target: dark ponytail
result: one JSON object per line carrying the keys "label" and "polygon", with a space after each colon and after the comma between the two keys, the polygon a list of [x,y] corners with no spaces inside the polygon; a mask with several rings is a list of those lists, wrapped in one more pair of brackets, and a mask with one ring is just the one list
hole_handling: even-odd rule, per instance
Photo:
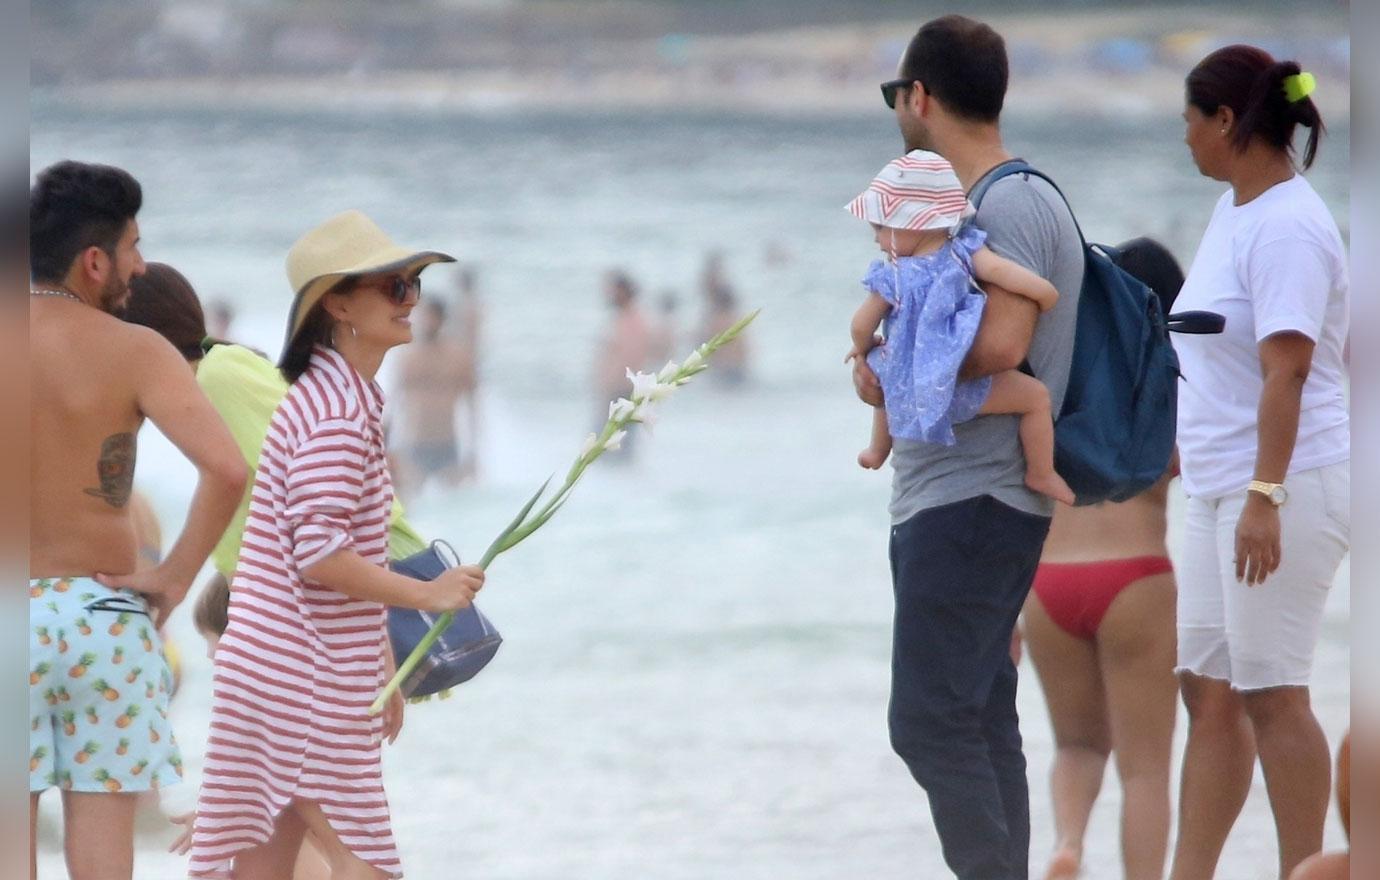
{"label": "dark ponytail", "polygon": [[1231,107],[1235,117],[1233,147],[1243,152],[1256,137],[1273,147],[1294,154],[1293,139],[1296,126],[1301,125],[1310,129],[1301,165],[1305,170],[1313,165],[1320,136],[1326,130],[1319,112],[1310,96],[1291,103],[1286,95],[1285,79],[1301,73],[1301,67],[1295,61],[1277,61],[1268,53],[1256,47],[1238,44],[1219,49],[1204,58],[1189,74],[1186,81],[1187,100],[1206,115],[1212,115],[1222,106]]}
{"label": "dark ponytail", "polygon": [[314,304],[298,330],[282,353],[277,365],[284,379],[290,386],[307,370],[315,346],[319,344],[326,347],[332,347],[332,333],[335,322],[323,304],[324,296]]}
{"label": "dark ponytail", "polygon": [[297,331],[282,352],[277,365],[284,379],[289,385],[294,384],[306,370],[309,365],[314,348],[318,345],[329,348],[334,348],[333,338],[336,322],[324,305],[326,297],[331,294],[347,294],[353,291],[361,276],[346,276],[323,293],[310,308]]}

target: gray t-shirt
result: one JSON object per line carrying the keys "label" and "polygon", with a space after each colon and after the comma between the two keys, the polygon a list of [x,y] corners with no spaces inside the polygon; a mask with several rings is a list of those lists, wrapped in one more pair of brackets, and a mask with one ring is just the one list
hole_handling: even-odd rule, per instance
{"label": "gray t-shirt", "polygon": [[[1049,389],[1054,413],[1060,411],[1071,367],[1078,303],[1085,263],[1075,222],[1059,193],[1043,179],[1015,173],[995,182],[984,197],[974,222],[988,235],[986,245],[994,252],[1024,266],[1050,281],[1061,294],[1055,307],[1038,318],[1028,357],[1033,372]],[[985,494],[1019,510],[1048,517],[1053,515],[1053,501],[1024,487],[1025,462],[1018,436],[1018,415],[988,415],[953,426],[957,443],[949,447],[896,438],[891,456],[894,473],[890,513],[893,524],[902,523],[921,511]]]}

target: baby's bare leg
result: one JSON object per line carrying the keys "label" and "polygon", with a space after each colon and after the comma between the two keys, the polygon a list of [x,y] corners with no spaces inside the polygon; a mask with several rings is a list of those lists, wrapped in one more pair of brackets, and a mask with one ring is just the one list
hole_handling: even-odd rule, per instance
{"label": "baby's bare leg", "polygon": [[1063,479],[1054,471],[1054,433],[1049,392],[1041,381],[1013,369],[993,375],[990,394],[980,410],[980,414],[1016,414],[1021,417],[1019,431],[1027,466],[1026,485],[1033,490],[1070,505],[1074,503],[1074,493]]}
{"label": "baby's bare leg", "polygon": [[870,469],[879,469],[885,462],[888,457],[892,447],[892,439],[890,434],[884,406],[879,406],[874,408],[871,440],[869,446],[858,455],[858,462],[862,467]]}

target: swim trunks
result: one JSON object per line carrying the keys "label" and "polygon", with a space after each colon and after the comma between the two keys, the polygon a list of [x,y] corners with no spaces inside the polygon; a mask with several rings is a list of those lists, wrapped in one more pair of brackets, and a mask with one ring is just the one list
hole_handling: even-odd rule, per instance
{"label": "swim trunks", "polygon": [[453,439],[449,441],[438,441],[417,443],[411,447],[408,453],[412,464],[419,468],[427,477],[458,466],[459,461],[456,443]]}
{"label": "swim trunks", "polygon": [[183,774],[180,755],[167,714],[172,677],[145,600],[132,592],[112,590],[86,577],[37,579],[30,581],[29,774],[31,794],[55,786],[78,792],[141,792],[176,782]]}

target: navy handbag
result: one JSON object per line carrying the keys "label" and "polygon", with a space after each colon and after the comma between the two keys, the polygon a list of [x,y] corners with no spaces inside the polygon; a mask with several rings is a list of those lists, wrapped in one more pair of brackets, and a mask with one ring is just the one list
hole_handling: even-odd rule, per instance
{"label": "navy handbag", "polygon": [[[472,604],[455,613],[452,623],[432,645],[423,659],[400,686],[404,698],[426,697],[452,688],[472,678],[491,661],[503,640],[494,625]],[[413,609],[389,607],[387,627],[399,669],[440,616]],[[421,580],[432,581],[449,568],[459,564],[459,557],[446,542],[435,541],[426,550],[389,564],[393,571]]]}

